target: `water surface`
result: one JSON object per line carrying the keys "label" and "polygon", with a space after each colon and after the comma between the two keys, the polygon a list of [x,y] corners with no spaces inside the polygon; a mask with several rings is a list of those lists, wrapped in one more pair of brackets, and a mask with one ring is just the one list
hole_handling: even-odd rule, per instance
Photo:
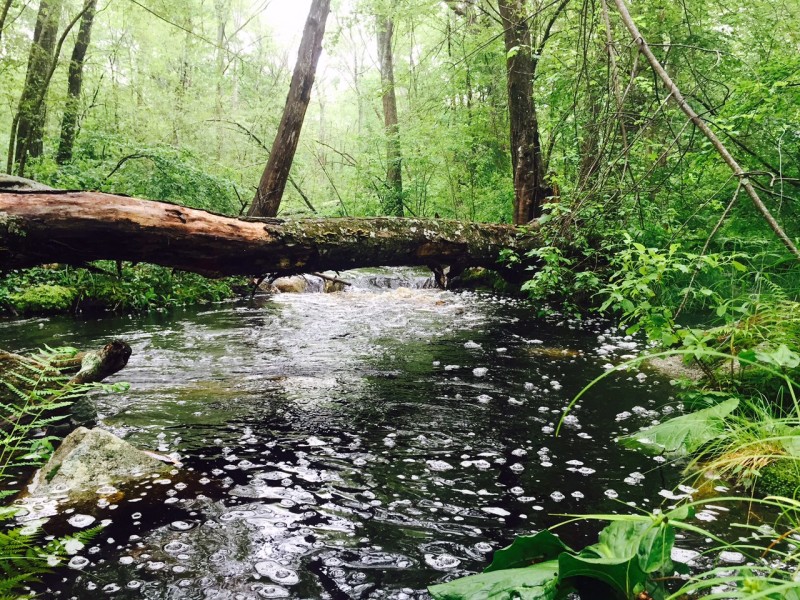
{"label": "water surface", "polygon": [[[91,599],[105,594],[121,598],[424,598],[426,585],[483,569],[494,550],[509,543],[515,535],[536,531],[564,520],[563,514],[631,511],[630,503],[645,510],[679,479],[674,467],[614,446],[613,437],[664,417],[676,409],[669,384],[653,372],[614,372],[570,413],[558,438],[553,431],[570,399],[594,377],[638,351],[641,344],[603,322],[537,318],[531,304],[490,295],[397,287],[400,282],[420,285],[415,271],[350,273],[356,284],[345,293],[281,295],[199,309],[127,317],[33,319],[0,323],[0,346],[18,351],[47,344],[93,348],[114,337],[126,340],[134,349],[129,364],[115,379],[131,382],[130,392],[97,397],[103,426],[143,448],[175,455],[184,465],[172,475],[146,481],[121,499],[102,499],[86,513],[109,524],[69,570],[48,581],[51,595]],[[564,528],[564,539],[577,545],[591,541],[598,525]],[[49,525],[69,532],[71,524]]]}

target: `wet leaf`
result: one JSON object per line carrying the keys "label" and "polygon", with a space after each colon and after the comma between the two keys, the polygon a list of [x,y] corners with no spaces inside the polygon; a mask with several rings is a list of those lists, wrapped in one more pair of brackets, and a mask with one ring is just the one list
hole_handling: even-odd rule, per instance
{"label": "wet leaf", "polygon": [[429,591],[435,600],[485,600],[490,598],[494,600],[554,600],[561,597],[558,587],[558,560],[552,560],[524,568],[506,569],[483,573],[454,580],[450,582],[429,587]]}
{"label": "wet leaf", "polygon": [[623,447],[642,449],[650,453],[683,456],[691,453],[718,436],[722,432],[724,425],[724,418],[735,410],[738,406],[739,400],[734,398],[722,402],[714,406],[672,419],[660,424],[617,439]]}
{"label": "wet leaf", "polygon": [[575,553],[555,535],[546,529],[532,536],[518,536],[511,545],[496,552],[490,565],[485,569],[484,573],[505,569],[511,569],[529,566],[532,564],[556,559],[560,553],[565,551]]}

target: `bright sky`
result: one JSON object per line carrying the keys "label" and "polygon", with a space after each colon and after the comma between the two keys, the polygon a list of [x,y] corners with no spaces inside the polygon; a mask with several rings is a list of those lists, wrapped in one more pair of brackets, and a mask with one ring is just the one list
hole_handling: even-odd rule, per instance
{"label": "bright sky", "polygon": [[264,13],[264,21],[270,25],[276,36],[276,41],[281,47],[290,49],[290,61],[294,62],[305,22],[312,0],[271,0]]}

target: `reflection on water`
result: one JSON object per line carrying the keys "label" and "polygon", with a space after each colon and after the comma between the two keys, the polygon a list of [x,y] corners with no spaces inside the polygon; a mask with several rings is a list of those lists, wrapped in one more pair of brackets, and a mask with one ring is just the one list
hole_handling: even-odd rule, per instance
{"label": "reflection on water", "polygon": [[[476,294],[396,287],[400,278],[418,285],[422,279],[406,270],[356,274],[357,285],[341,294],[280,295],[202,310],[94,320],[42,319],[0,323],[0,347],[22,350],[47,343],[91,348],[114,336],[127,340],[134,349],[129,365],[117,378],[131,382],[129,393],[97,398],[104,426],[144,448],[180,455],[184,468],[173,476],[145,481],[116,503],[100,500],[87,516],[111,523],[90,547],[49,583],[50,593],[84,599],[106,594],[124,598],[422,598],[426,585],[482,569],[495,549],[509,543],[515,535],[541,529],[563,520],[556,514],[631,510],[622,501],[650,510],[661,489],[673,487],[677,474],[652,459],[616,448],[612,437],[659,419],[676,408],[669,401],[670,388],[653,373],[616,372],[572,410],[559,437],[553,434],[567,402],[592,378],[638,349],[638,344],[601,322],[537,321],[531,308],[513,300]],[[567,540],[578,544],[593,533],[593,529],[563,529]],[[64,514],[52,527],[72,528]]]}

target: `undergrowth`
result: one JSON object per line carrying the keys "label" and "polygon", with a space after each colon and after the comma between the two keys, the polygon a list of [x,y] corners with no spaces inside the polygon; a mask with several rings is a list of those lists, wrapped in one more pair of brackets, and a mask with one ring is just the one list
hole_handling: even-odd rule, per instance
{"label": "undergrowth", "polygon": [[101,261],[93,264],[90,269],[57,265],[14,271],[0,279],[0,310],[17,314],[44,314],[99,311],[132,312],[216,302],[230,298],[247,288],[244,278],[209,279],[192,273],[176,271],[159,266],[146,264],[132,265],[128,263],[119,264],[109,261]]}

